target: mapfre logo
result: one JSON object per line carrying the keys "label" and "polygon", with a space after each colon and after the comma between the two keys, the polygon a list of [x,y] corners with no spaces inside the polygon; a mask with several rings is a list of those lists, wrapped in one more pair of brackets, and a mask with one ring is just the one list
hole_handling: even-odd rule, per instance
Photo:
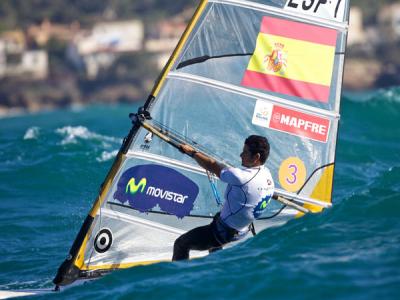
{"label": "mapfre logo", "polygon": [[319,117],[294,110],[278,106],[275,105],[272,114],[273,116],[269,128],[274,129],[285,132],[302,137],[308,138],[317,141],[326,143],[328,137],[330,126],[330,120],[328,119]]}
{"label": "mapfre logo", "polygon": [[153,208],[158,207],[164,212],[175,215],[180,218],[189,215],[193,208],[194,202],[199,192],[199,188],[192,180],[175,170],[167,167],[149,164],[137,166],[127,169],[120,177],[117,185],[117,189],[113,196],[115,200],[117,200],[122,203],[127,203],[133,208],[143,212],[147,212]]}
{"label": "mapfre logo", "polygon": [[326,143],[329,135],[331,121],[328,119],[312,115],[295,110],[276,105],[259,100],[258,100],[255,107],[252,123],[256,125],[284,132],[292,134],[297,136],[311,139],[317,141]]}

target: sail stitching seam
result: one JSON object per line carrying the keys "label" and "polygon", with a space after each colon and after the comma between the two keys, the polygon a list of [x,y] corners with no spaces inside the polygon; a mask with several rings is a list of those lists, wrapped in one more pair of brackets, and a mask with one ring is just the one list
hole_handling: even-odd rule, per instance
{"label": "sail stitching seam", "polygon": [[270,101],[296,108],[322,116],[327,117],[334,119],[340,119],[340,115],[334,112],[309,106],[304,105],[297,103],[291,102],[284,99],[260,93],[243,88],[235,85],[204,77],[181,72],[169,72],[168,78],[186,81],[192,82],[221,89],[233,93],[251,97],[259,99],[264,100]]}

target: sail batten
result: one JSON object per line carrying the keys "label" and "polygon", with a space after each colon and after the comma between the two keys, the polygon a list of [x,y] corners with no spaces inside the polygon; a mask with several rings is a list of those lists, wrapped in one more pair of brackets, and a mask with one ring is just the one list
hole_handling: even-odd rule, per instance
{"label": "sail batten", "polygon": [[174,234],[179,235],[183,234],[185,232],[184,230],[180,230],[170,226],[162,225],[160,223],[154,222],[149,221],[142,218],[135,217],[130,215],[119,212],[118,213],[112,210],[107,208],[103,208],[102,210],[102,214],[111,218],[122,220],[126,221],[133,224],[141,224],[149,227],[150,228],[154,228],[163,230]]}
{"label": "sail batten", "polygon": [[220,81],[191,74],[185,73],[170,72],[167,78],[182,80],[199,84],[216,88],[238,94],[254,98],[267,100],[275,103],[279,103],[284,104],[291,107],[296,108],[314,113],[318,115],[325,116],[334,119],[340,119],[340,114],[332,111],[306,105],[299,103],[288,101],[284,99],[270,95],[267,95],[259,92],[235,85]]}
{"label": "sail batten", "polygon": [[192,164],[183,163],[177,160],[166,158],[163,156],[158,155],[154,154],[147,154],[143,152],[135,151],[132,150],[127,153],[128,158],[129,157],[143,159],[143,160],[151,162],[163,164],[169,166],[175,167],[180,169],[194,172],[202,175],[207,176],[206,171],[202,168],[191,165]]}
{"label": "sail batten", "polygon": [[[130,151],[127,155],[137,158],[142,158],[147,161],[152,162],[159,163],[168,166],[179,168],[179,169],[194,172],[202,175],[207,176],[206,172],[205,170],[188,164],[184,164],[170,159],[166,159],[161,156],[154,155],[149,155],[140,152]],[[277,191],[278,194],[294,200],[298,201],[302,203],[307,203],[316,205],[327,208],[332,206],[331,203],[322,202],[311,198],[298,196],[299,195],[289,193],[277,188]]]}
{"label": "sail batten", "polygon": [[327,202],[319,201],[315,199],[307,197],[303,197],[296,194],[291,193],[278,188],[279,189],[276,189],[277,194],[279,194],[290,199],[303,203],[306,203],[316,205],[320,207],[327,208],[331,207],[332,205],[331,203]]}

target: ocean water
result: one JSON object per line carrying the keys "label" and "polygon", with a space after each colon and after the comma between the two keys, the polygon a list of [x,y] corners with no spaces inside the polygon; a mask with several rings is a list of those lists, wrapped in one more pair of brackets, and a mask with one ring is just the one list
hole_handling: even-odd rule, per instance
{"label": "ocean water", "polygon": [[[235,247],[189,262],[163,263],[115,272],[101,279],[67,289],[62,292],[33,298],[80,299],[320,299],[400,299],[400,87],[355,94],[345,93],[342,104],[342,119],[337,150],[334,197],[334,207],[318,215],[312,215],[292,221],[281,227],[269,229]],[[138,109],[135,105],[99,106],[17,116],[0,119],[0,290],[31,289],[49,287],[59,265],[64,259],[89,209],[125,135],[131,127],[127,114]]]}

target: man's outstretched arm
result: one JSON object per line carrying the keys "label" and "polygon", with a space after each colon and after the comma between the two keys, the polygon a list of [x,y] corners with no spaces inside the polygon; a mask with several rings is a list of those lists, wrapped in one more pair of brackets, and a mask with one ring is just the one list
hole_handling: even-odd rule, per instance
{"label": "man's outstretched arm", "polygon": [[194,148],[189,145],[185,144],[181,144],[181,150],[195,159],[198,164],[205,169],[213,173],[219,177],[220,177],[222,169],[226,166],[218,162],[214,159],[208,156],[201,152],[196,151]]}

